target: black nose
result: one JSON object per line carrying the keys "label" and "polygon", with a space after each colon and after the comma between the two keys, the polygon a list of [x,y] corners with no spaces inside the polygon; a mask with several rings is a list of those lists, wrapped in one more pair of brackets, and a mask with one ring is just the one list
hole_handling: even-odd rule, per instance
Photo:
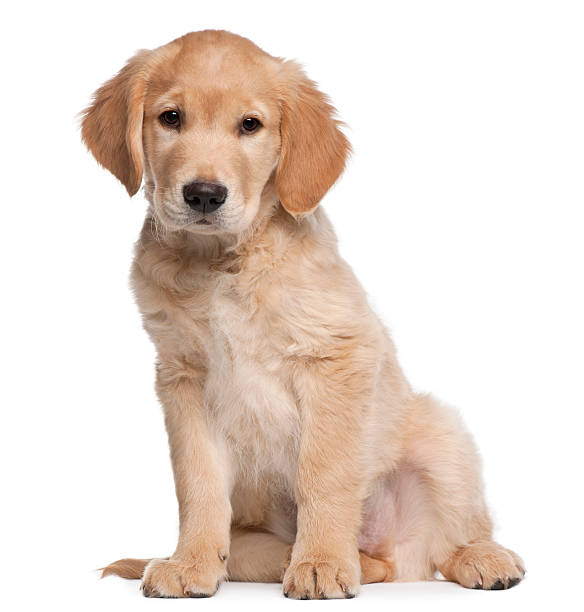
{"label": "black nose", "polygon": [[189,205],[191,209],[204,213],[210,213],[215,211],[224,203],[228,193],[227,188],[220,184],[204,181],[195,181],[188,184],[183,187],[183,195],[185,202]]}

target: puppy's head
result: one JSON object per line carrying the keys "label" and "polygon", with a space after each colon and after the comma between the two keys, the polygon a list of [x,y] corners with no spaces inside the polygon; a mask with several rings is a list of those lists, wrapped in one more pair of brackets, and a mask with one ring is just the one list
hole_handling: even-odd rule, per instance
{"label": "puppy's head", "polygon": [[205,31],[189,34],[157,50],[140,52],[113,78],[97,91],[92,105],[85,111],[82,123],[82,137],[97,160],[120,180],[131,195],[137,193],[144,175],[146,193],[160,222],[171,230],[183,229],[198,233],[238,233],[249,227],[264,202],[275,204],[278,199],[288,212],[296,216],[311,212],[342,172],[350,146],[334,117],[334,109],[296,64],[271,57],[248,40],[226,32]]}

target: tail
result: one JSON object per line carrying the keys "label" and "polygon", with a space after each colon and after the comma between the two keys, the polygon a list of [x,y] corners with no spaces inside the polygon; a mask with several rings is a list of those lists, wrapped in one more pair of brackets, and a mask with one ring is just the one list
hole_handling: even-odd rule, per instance
{"label": "tail", "polygon": [[103,578],[110,575],[116,575],[126,579],[141,579],[143,575],[145,567],[150,561],[150,559],[133,559],[127,558],[116,561],[101,569],[102,573],[101,577]]}

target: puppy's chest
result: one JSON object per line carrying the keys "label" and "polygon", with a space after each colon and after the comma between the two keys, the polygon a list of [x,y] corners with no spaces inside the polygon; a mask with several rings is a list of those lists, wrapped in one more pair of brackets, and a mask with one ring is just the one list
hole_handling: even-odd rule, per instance
{"label": "puppy's chest", "polygon": [[[218,285],[210,294],[203,326],[200,319],[194,328],[199,330],[197,342],[205,353],[207,370],[204,392],[210,423],[225,440],[238,478],[262,479],[269,473],[293,477],[299,434],[299,415],[291,383],[289,367],[285,358],[285,341],[282,330],[272,318],[270,308],[253,297],[244,297],[231,286]],[[201,317],[198,307],[192,314],[196,317]]]}

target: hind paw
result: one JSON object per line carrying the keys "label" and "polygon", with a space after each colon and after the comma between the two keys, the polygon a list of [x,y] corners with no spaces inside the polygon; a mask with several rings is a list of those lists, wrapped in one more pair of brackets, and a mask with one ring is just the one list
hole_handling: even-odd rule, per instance
{"label": "hind paw", "polygon": [[523,578],[525,574],[524,564],[520,557],[512,551],[505,548],[494,542],[477,542],[457,549],[450,559],[439,568],[442,574],[449,580],[457,582],[467,588],[486,590],[502,590],[511,588],[519,583]]}

